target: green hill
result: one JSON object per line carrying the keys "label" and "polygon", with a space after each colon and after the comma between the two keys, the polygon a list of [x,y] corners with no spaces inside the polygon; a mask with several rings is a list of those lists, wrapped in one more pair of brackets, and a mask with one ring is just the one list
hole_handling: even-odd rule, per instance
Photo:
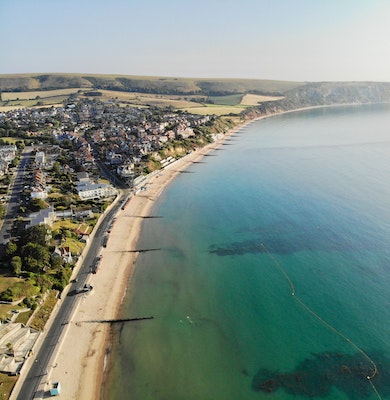
{"label": "green hill", "polygon": [[125,104],[144,107],[155,106],[171,106],[177,109],[183,109],[193,113],[222,115],[227,114],[242,114],[248,118],[307,107],[341,104],[381,103],[390,102],[390,83],[372,82],[300,82],[248,79],[209,79],[162,77],[133,76],[129,75],[69,74],[22,74],[0,75],[1,107],[26,107],[58,104],[71,98],[82,97],[98,97],[103,101],[110,101],[114,99]]}
{"label": "green hill", "polygon": [[286,91],[302,85],[302,82],[248,79],[206,79],[162,77],[152,77],[117,75],[63,74],[20,74],[0,75],[0,91],[5,92],[19,92],[75,88],[98,89],[158,94],[195,95],[215,96],[242,93],[248,93],[272,95],[281,95]]}

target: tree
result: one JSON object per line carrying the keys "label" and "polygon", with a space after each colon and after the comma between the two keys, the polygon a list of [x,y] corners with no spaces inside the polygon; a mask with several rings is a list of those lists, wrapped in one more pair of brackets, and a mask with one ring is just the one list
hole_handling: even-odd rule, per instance
{"label": "tree", "polygon": [[51,263],[51,268],[56,270],[61,268],[64,262],[61,256],[53,256],[50,261]]}
{"label": "tree", "polygon": [[11,167],[15,167],[20,163],[20,159],[19,157],[15,157],[11,162],[10,165]]}
{"label": "tree", "polygon": [[25,148],[25,144],[24,141],[17,140],[15,144],[19,150],[23,150]]}
{"label": "tree", "polygon": [[40,246],[45,246],[47,241],[48,235],[50,231],[48,226],[46,225],[37,225],[27,229],[23,236],[21,238],[21,244],[24,245],[28,243],[34,243],[42,245]]}
{"label": "tree", "polygon": [[13,256],[15,257],[12,257],[11,262],[10,264],[12,268],[15,275],[20,275],[22,270],[22,261],[21,257],[17,256]]}
{"label": "tree", "polygon": [[36,199],[32,199],[30,202],[30,208],[32,212],[36,212],[46,208],[48,207],[48,204],[43,200],[38,198]]}
{"label": "tree", "polygon": [[58,161],[54,163],[53,170],[56,174],[59,174],[60,172],[61,165]]}
{"label": "tree", "polygon": [[27,256],[23,258],[23,269],[26,271],[38,273],[40,273],[44,272],[44,269],[35,258],[28,256]]}
{"label": "tree", "polygon": [[29,242],[22,248],[23,266],[25,270],[35,272],[41,272],[45,270],[45,268],[49,266],[50,254],[48,248],[39,244]]}
{"label": "tree", "polygon": [[9,241],[6,246],[5,248],[5,252],[8,257],[9,257],[13,256],[16,252],[18,248],[16,243]]}

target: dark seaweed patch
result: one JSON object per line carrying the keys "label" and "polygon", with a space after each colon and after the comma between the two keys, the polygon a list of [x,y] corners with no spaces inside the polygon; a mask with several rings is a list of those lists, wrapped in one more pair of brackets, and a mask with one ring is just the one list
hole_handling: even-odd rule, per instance
{"label": "dark seaweed patch", "polygon": [[347,239],[346,238],[329,231],[320,235],[305,231],[301,232],[285,232],[274,234],[269,234],[259,235],[258,239],[253,240],[239,241],[218,245],[210,245],[209,252],[220,256],[237,255],[242,255],[250,253],[262,253],[267,252],[261,243],[265,244],[266,248],[270,253],[283,255],[290,254],[302,251],[324,251],[331,252],[356,251],[378,249],[378,245],[375,246],[367,241],[363,243],[356,241],[351,238]]}
{"label": "dark seaweed patch", "polygon": [[237,255],[241,255],[249,253],[258,253],[265,252],[265,248],[261,244],[259,241],[247,241],[243,242],[237,242],[224,246],[218,246],[214,245],[210,246],[209,251],[211,254],[215,254],[220,256]]}
{"label": "dark seaweed patch", "polygon": [[[333,386],[344,393],[352,400],[361,400],[370,398],[373,393],[373,389],[366,377],[372,374],[373,370],[372,366],[362,354],[358,353],[353,355],[349,355],[337,353],[320,353],[306,359],[298,365],[296,369],[291,372],[283,373],[274,372],[266,369],[260,369],[253,378],[252,383],[253,390],[267,393],[271,393],[281,388],[290,394],[304,396],[309,398],[316,397],[320,398],[328,396],[331,392]],[[371,380],[381,396],[386,398],[390,393],[390,360],[380,354],[374,355],[370,354],[375,360],[378,370],[377,375]]]}

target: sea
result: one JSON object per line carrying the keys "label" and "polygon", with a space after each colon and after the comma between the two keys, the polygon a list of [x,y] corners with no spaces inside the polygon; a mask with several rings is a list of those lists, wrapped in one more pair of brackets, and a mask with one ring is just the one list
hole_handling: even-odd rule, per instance
{"label": "sea", "polygon": [[145,219],[137,249],[146,250],[139,254],[120,315],[126,318],[154,317],[153,319],[124,323],[113,328],[111,349],[102,390],[102,399],[161,400],[358,400],[390,399],[390,104],[376,104],[317,108],[277,115],[255,121],[237,131],[218,148],[191,165],[170,184],[156,202],[149,219]]}

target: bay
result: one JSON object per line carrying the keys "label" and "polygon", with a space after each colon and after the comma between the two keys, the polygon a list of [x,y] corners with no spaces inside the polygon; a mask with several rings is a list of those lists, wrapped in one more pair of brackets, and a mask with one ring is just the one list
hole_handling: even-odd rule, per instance
{"label": "bay", "polygon": [[[114,333],[112,364],[104,390],[104,398],[141,400],[298,399],[390,399],[390,330],[390,249],[390,105],[368,105],[321,108],[285,114],[259,120],[238,131],[233,137],[178,177],[160,197],[151,214],[163,217],[145,220],[139,246],[162,250],[140,254],[122,314],[127,317],[155,316],[154,320],[124,325]],[[373,375],[372,386],[366,377]]]}

